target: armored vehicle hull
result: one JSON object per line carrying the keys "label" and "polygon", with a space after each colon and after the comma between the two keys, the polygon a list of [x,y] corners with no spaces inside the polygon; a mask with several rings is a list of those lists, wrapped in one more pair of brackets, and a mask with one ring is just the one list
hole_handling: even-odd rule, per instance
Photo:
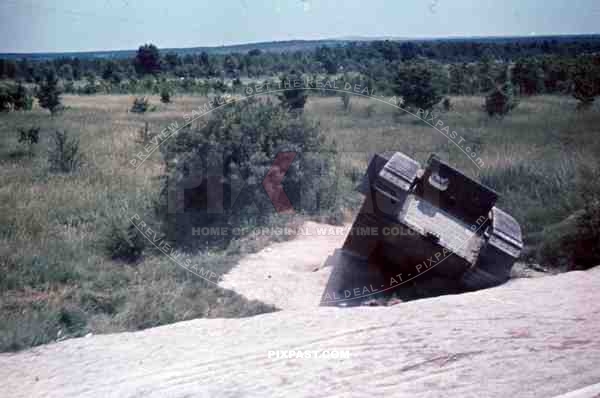
{"label": "armored vehicle hull", "polygon": [[432,155],[425,168],[404,154],[397,152],[392,154],[378,154],[372,158],[359,188],[365,199],[342,248],[327,259],[327,264],[333,266],[332,274],[322,298],[322,305],[357,305],[374,296],[396,293],[409,286],[436,279],[439,293],[474,290],[496,286],[508,280],[510,271],[522,248],[521,227],[512,217],[494,206],[499,194],[479,183]]}

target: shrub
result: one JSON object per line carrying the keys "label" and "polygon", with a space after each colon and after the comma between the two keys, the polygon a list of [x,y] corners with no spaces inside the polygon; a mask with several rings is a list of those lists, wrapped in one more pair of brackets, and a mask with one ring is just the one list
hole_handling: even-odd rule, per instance
{"label": "shrub", "polygon": [[29,96],[25,87],[20,81],[17,85],[0,85],[0,111],[19,110],[32,110],[33,99]]}
{"label": "shrub", "polygon": [[67,173],[76,170],[80,164],[81,160],[81,157],[78,138],[69,136],[67,132],[57,130],[53,136],[54,146],[50,149],[49,160],[54,170]]}
{"label": "shrub", "polygon": [[10,93],[10,90],[8,86],[1,85],[0,88],[0,111],[5,112],[7,112],[11,110],[13,105],[12,101],[12,97]]}
{"label": "shrub", "polygon": [[136,113],[144,113],[149,110],[149,102],[147,98],[143,97],[136,97],[130,110],[131,112]]}
{"label": "shrub", "polygon": [[114,260],[118,260],[130,263],[134,263],[140,259],[144,250],[146,243],[145,239],[132,223],[125,218],[121,219],[114,217],[109,220],[104,233],[104,248],[106,253]]}
{"label": "shrub", "polygon": [[600,265],[600,186],[598,182],[600,177],[600,170],[585,169],[579,174],[577,191],[583,199],[584,207],[559,223],[550,226],[544,229],[541,235],[541,241],[537,250],[537,262],[569,270],[576,269],[585,269]]}
{"label": "shrub", "polygon": [[393,90],[395,94],[402,97],[406,105],[415,107],[421,109],[428,110],[441,101],[441,96],[433,83],[433,75],[428,66],[420,64],[412,64],[407,66],[402,66],[398,71],[393,82]]}
{"label": "shrub", "polygon": [[163,88],[161,91],[161,102],[166,104],[171,102],[171,95],[168,89],[167,88]]}
{"label": "shrub", "polygon": [[24,129],[19,129],[20,136],[19,137],[19,143],[25,143],[29,145],[33,145],[39,141],[39,134],[40,128],[30,128],[26,130]]}
{"label": "shrub", "polygon": [[[325,144],[318,125],[303,116],[292,115],[284,109],[276,106],[268,100],[250,99],[216,109],[204,128],[197,130],[183,130],[175,137],[164,144],[161,149],[167,165],[167,175],[161,198],[162,213],[166,216],[170,237],[183,242],[190,241],[192,234],[191,228],[217,226],[234,226],[263,224],[275,212],[275,208],[262,185],[278,154],[282,152],[294,152],[295,156],[281,183],[287,197],[296,211],[312,213],[333,207],[334,196],[321,186],[331,187],[334,150]],[[219,202],[224,207],[220,210],[210,201],[211,192],[223,192]],[[228,241],[227,237],[218,236],[200,237],[194,236],[193,240],[205,239],[217,242]],[[206,178],[206,173],[215,176],[211,181]]]}
{"label": "shrub", "polygon": [[495,116],[501,117],[506,115],[518,105],[518,103],[515,99],[513,93],[512,86],[509,82],[501,86],[496,87],[485,99],[484,109],[490,117]]}
{"label": "shrub", "polygon": [[283,107],[288,110],[301,112],[304,108],[307,98],[306,90],[299,88],[293,88],[296,83],[301,81],[301,75],[293,72],[288,75],[284,75],[281,80],[281,87],[285,88],[279,95],[278,97]]}
{"label": "shrub", "polygon": [[351,98],[349,93],[345,92],[344,92],[341,94],[341,98],[343,109],[346,112],[350,111],[351,105]]}
{"label": "shrub", "polygon": [[600,93],[600,79],[599,75],[600,71],[600,62],[586,57],[580,57],[574,68],[572,79],[572,89],[571,89],[573,97],[579,101],[577,107],[578,110],[584,110],[589,108]]}
{"label": "shrub", "polygon": [[13,100],[14,110],[23,110],[28,111],[32,109],[33,99],[29,96],[25,87],[20,81],[15,88],[12,96]]}
{"label": "shrub", "polygon": [[39,128],[19,129],[19,137],[18,142],[24,144],[28,147],[28,152],[31,153],[33,148],[34,144],[38,143],[39,137],[40,128]]}
{"label": "shrub", "polygon": [[12,313],[3,310],[0,314],[0,351],[17,351],[26,348],[43,344],[48,343],[56,339],[60,325],[58,321],[58,314],[46,308],[35,309],[21,313]]}
{"label": "shrub", "polygon": [[452,108],[452,106],[450,98],[446,97],[442,102],[442,106],[444,110],[444,111],[449,112]]}
{"label": "shrub", "polygon": [[58,88],[58,79],[53,71],[46,72],[45,80],[39,85],[36,95],[37,98],[41,107],[49,110],[53,114],[61,109],[61,101],[60,96],[61,92]]}
{"label": "shrub", "polygon": [[87,77],[87,81],[85,85],[81,90],[81,93],[88,95],[92,95],[98,93],[99,89],[94,75],[90,75]]}

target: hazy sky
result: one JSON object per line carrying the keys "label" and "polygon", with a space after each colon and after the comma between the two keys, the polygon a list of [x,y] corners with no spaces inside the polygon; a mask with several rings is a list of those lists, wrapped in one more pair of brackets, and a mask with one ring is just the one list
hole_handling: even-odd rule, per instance
{"label": "hazy sky", "polygon": [[177,47],[208,46],[263,41],[298,39],[315,39],[354,36],[385,36],[418,37],[598,33],[600,13],[600,0],[221,0],[215,1],[189,0],[0,0],[0,52],[76,51],[120,49],[132,49],[149,41],[160,47]]}

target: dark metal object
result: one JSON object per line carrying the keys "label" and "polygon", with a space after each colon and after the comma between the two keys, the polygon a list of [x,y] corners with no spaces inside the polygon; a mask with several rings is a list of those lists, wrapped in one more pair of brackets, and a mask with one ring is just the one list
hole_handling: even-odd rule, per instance
{"label": "dark metal object", "polygon": [[404,287],[436,278],[444,280],[445,287],[438,292],[474,290],[496,286],[508,280],[511,269],[523,246],[520,226],[510,215],[494,206],[499,196],[496,192],[465,175],[432,154],[426,167],[400,152],[374,155],[358,189],[366,196],[343,247],[326,261],[334,268],[322,300],[322,305],[356,305],[375,295],[394,292]]}

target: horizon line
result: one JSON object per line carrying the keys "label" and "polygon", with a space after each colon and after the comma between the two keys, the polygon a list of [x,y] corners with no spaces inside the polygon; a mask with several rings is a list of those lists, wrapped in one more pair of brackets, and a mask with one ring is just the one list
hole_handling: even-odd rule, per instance
{"label": "horizon line", "polygon": [[[158,47],[159,51],[178,50],[211,49],[222,49],[230,47],[242,47],[256,45],[275,44],[279,44],[295,42],[325,42],[329,41],[354,42],[395,41],[418,41],[439,40],[450,39],[448,40],[469,39],[496,39],[500,38],[505,39],[533,38],[581,36],[600,36],[600,33],[543,33],[539,34],[526,34],[514,35],[510,34],[502,35],[459,35],[437,36],[418,36],[412,37],[390,36],[345,36],[329,38],[313,39],[304,39],[300,38],[281,40],[275,40],[232,43],[217,45],[196,46],[182,47]],[[13,52],[0,52],[0,56],[17,56],[63,54],[107,53],[116,52],[124,52],[137,51],[137,48],[128,48],[126,49],[106,49],[51,51]],[[146,42],[140,45],[155,43],[150,42]]]}

